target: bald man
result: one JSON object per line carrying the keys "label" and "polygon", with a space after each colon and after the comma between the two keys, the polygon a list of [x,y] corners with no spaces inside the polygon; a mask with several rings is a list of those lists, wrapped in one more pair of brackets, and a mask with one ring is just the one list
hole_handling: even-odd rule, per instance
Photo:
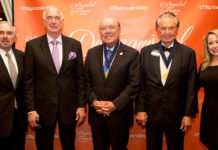
{"label": "bald man", "polygon": [[85,63],[85,67],[87,78],[88,88],[87,97],[89,104],[89,123],[91,126],[93,141],[94,150],[109,150],[110,146],[112,147],[112,150],[126,150],[128,142],[129,134],[129,129],[133,122],[133,100],[136,98],[139,87],[139,54],[136,50],[121,43],[120,38],[120,34],[121,30],[120,23],[116,20],[112,18],[106,18],[100,23],[99,30],[100,36],[103,44],[90,49],[87,54]]}
{"label": "bald man", "polygon": [[22,83],[23,64],[22,62],[23,56],[23,52],[16,49],[12,48],[15,40],[15,28],[9,23],[3,20],[0,24],[0,150],[24,150],[25,136],[25,131],[27,130],[27,126],[26,113],[24,107]]}

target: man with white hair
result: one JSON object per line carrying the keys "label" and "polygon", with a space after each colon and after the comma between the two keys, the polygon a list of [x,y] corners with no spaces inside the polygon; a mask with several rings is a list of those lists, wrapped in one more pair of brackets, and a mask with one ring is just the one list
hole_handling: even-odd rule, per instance
{"label": "man with white hair", "polygon": [[179,28],[179,20],[173,13],[167,12],[159,17],[156,22],[156,27],[160,42],[143,48],[140,55],[141,75],[141,88],[139,98],[136,102],[137,122],[143,126],[146,126],[147,150],[162,150],[163,133],[165,133],[168,150],[183,150],[184,132],[191,128],[192,120],[196,115],[197,107],[195,82],[196,78],[196,58],[194,50],[180,43],[175,39]]}
{"label": "man with white hair", "polygon": [[75,133],[76,123],[80,126],[83,122],[85,118],[85,97],[84,74],[82,54],[81,46],[80,42],[62,35],[61,32],[63,25],[63,14],[57,7],[48,7],[43,14],[44,25],[46,29],[46,34],[42,36],[27,42],[24,58],[24,93],[26,106],[28,113],[28,120],[31,127],[35,127],[36,135],[36,144],[38,150],[52,150],[53,148],[54,134],[57,121],[58,123],[60,139],[63,150],[74,150]]}

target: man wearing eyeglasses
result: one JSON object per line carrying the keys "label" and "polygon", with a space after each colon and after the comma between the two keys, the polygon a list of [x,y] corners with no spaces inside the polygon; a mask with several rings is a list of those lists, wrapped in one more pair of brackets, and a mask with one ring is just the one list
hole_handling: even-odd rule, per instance
{"label": "man wearing eyeglasses", "polygon": [[120,40],[120,34],[121,30],[120,23],[116,20],[112,18],[105,18],[100,24],[99,29],[99,33],[103,44],[90,49],[87,54],[85,63],[85,67],[88,86],[87,90],[87,99],[89,103],[89,123],[91,126],[93,141],[94,150],[109,150],[111,145],[112,150],[126,150],[128,142],[129,134],[129,129],[133,122],[133,100],[136,98],[139,87],[139,56],[138,51],[130,47],[123,44]]}

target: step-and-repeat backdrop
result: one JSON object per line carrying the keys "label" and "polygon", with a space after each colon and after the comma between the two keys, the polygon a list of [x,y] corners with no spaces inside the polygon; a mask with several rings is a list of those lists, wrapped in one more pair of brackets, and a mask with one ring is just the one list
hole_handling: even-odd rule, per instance
{"label": "step-and-repeat backdrop", "polygon": [[[119,20],[121,24],[121,41],[126,44],[139,50],[143,47],[156,42],[159,41],[155,29],[155,21],[160,14],[166,11],[171,11],[177,15],[181,24],[177,38],[179,42],[189,46],[195,50],[197,55],[198,67],[202,59],[201,57],[203,45],[203,37],[210,29],[218,28],[218,4],[217,0],[136,0],[127,0],[123,1],[115,0],[14,0],[14,17],[17,36],[16,43],[16,47],[24,52],[26,42],[31,39],[35,38],[45,33],[45,30],[43,25],[42,14],[46,7],[53,5],[62,10],[64,15],[64,24],[63,33],[67,36],[72,37],[78,40],[82,43],[84,59],[89,48],[100,44],[101,42],[98,32],[98,27],[103,18],[108,17],[113,17]],[[194,118],[192,128],[186,133],[185,140],[185,150],[204,150],[206,149],[199,140],[200,112],[195,120]],[[129,150],[143,150],[146,146],[146,136],[145,129],[143,129],[135,123],[130,132],[130,137],[128,146]],[[76,130],[76,149],[81,150],[92,150],[92,139],[90,129],[86,119],[84,125]],[[34,130],[30,128],[27,133],[26,150],[35,150]],[[56,130],[54,148],[56,150],[60,150],[61,146],[59,141],[58,130]],[[203,92],[199,92],[199,109],[200,111],[203,99]],[[163,149],[167,150],[166,143],[165,141]]]}

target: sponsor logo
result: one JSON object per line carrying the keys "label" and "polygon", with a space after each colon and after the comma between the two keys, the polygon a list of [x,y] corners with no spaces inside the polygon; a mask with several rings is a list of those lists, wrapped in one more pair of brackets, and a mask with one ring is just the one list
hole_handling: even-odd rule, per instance
{"label": "sponsor logo", "polygon": [[176,14],[179,14],[177,13],[181,12],[181,8],[186,6],[188,2],[187,0],[186,1],[182,0],[162,0],[160,3],[161,10],[161,14],[165,12],[172,12]]}
{"label": "sponsor logo", "polygon": [[91,142],[92,140],[91,132],[89,131],[90,132],[81,131],[77,131],[77,139],[75,139],[81,142]]}
{"label": "sponsor logo", "polygon": [[109,10],[120,11],[133,11],[137,10],[142,11],[146,11],[148,9],[147,6],[109,6]]}
{"label": "sponsor logo", "polygon": [[214,5],[199,5],[199,8],[203,10],[217,10],[218,8],[218,6]]}
{"label": "sponsor logo", "polygon": [[21,11],[39,11],[44,10],[48,7],[31,7],[21,6]]}
{"label": "sponsor logo", "polygon": [[97,2],[95,1],[87,3],[78,2],[77,3],[75,2],[71,2],[69,6],[71,10],[71,14],[70,14],[71,16],[78,15],[84,15],[82,16],[87,15],[89,15],[91,13],[91,9],[95,7]]}

